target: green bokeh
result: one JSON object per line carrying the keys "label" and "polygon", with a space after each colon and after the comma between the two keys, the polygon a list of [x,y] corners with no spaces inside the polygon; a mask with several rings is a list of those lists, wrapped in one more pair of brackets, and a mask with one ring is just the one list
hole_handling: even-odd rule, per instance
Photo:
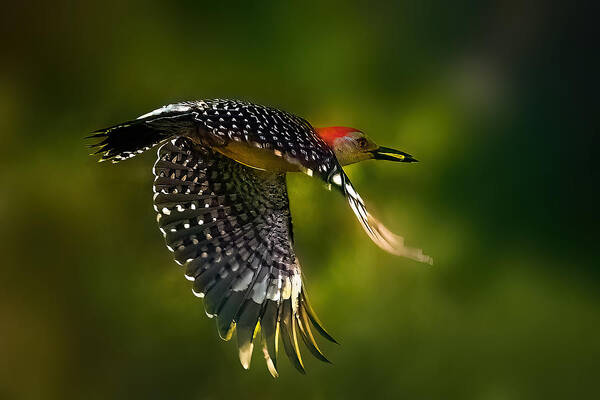
{"label": "green bokeh", "polygon": [[[120,398],[213,399],[239,398],[286,399],[306,398],[509,399],[593,397],[600,370],[600,305],[595,213],[597,177],[591,168],[592,138],[585,131],[584,111],[570,98],[580,72],[573,28],[585,22],[581,14],[568,15],[540,3],[525,6],[515,2],[366,2],[330,1],[314,3],[260,2],[61,2],[7,6],[3,11],[3,58],[0,68],[0,183],[0,239],[3,263],[0,284],[0,399]],[[303,116],[316,125],[350,125],[364,130],[378,143],[412,153],[422,162],[409,165],[369,162],[346,169],[375,215],[414,246],[422,247],[437,260],[433,268],[385,254],[368,240],[342,198],[303,175],[288,177],[297,251],[314,307],[341,346],[322,344],[334,366],[305,357],[308,375],[302,377],[284,360],[279,380],[272,380],[258,351],[249,372],[241,369],[234,344],[222,341],[163,244],[151,204],[153,151],[118,165],[99,164],[89,155],[82,138],[90,131],[131,118],[173,101],[217,97],[239,98],[276,106]]]}

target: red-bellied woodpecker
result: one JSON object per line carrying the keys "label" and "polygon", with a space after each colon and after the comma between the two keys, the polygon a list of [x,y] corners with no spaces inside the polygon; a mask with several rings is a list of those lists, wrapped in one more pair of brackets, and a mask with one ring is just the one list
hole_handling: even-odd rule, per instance
{"label": "red-bellied woodpecker", "polygon": [[323,328],[307,301],[301,278],[300,266],[293,249],[292,228],[285,177],[286,172],[301,172],[320,179],[343,194],[369,237],[380,247],[391,253],[431,264],[433,260],[419,250],[404,246],[403,239],[393,234],[369,213],[341,166],[369,159],[416,162],[408,153],[378,146],[359,130],[346,127],[313,128],[306,120],[281,110],[234,100],[204,100],[167,105],[131,121],[96,131],[91,137],[103,139],[94,145],[102,155],[101,161],[108,160],[115,162],[130,158],[161,143],[154,169],[154,205],[160,230],[177,263],[185,266],[187,279],[193,282],[193,294],[204,299],[206,314],[216,316],[218,332],[227,341],[236,329],[240,360],[244,368],[249,368],[255,336],[261,329],[264,356],[271,375],[277,376],[278,341],[281,337],[286,353],[296,368],[304,372],[299,346],[301,340],[319,360],[327,361],[315,340],[311,326],[328,340],[335,341]]}

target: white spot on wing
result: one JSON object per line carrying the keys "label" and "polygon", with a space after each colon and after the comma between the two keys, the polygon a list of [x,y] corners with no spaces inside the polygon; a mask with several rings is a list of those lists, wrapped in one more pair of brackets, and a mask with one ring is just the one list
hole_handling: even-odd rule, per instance
{"label": "white spot on wing", "polygon": [[340,174],[338,173],[332,177],[332,182],[337,185],[340,186],[342,185],[342,179]]}

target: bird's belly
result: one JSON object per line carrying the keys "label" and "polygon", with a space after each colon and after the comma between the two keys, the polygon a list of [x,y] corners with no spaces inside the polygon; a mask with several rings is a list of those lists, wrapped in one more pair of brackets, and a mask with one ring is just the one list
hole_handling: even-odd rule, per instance
{"label": "bird's belly", "polygon": [[247,166],[262,170],[276,172],[295,172],[299,171],[298,164],[291,162],[279,152],[277,152],[272,149],[267,149],[250,146],[246,143],[233,141],[224,146],[213,148],[227,157]]}

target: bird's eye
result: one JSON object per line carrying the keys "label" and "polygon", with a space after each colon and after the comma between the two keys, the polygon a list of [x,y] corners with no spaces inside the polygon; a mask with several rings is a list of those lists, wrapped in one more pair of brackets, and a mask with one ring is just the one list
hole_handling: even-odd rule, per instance
{"label": "bird's eye", "polygon": [[363,149],[367,147],[368,143],[366,139],[364,138],[360,138],[357,140],[359,147]]}

